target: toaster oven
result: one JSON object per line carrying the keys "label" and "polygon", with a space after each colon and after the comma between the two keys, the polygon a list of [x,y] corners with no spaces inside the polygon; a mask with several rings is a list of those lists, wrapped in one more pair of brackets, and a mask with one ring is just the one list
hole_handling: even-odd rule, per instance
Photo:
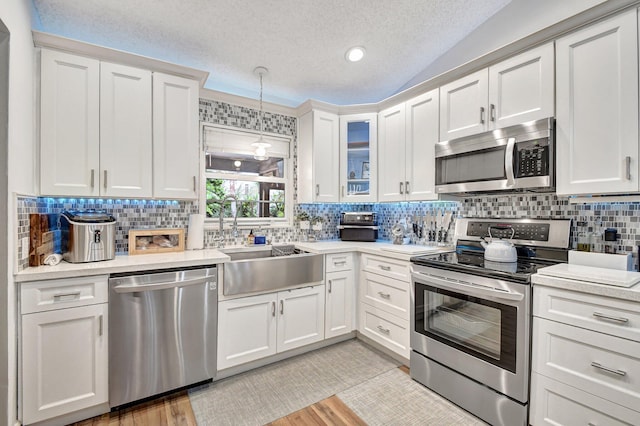
{"label": "toaster oven", "polygon": [[378,236],[377,215],[373,212],[342,212],[339,228],[340,239],[343,241],[352,241],[373,242],[377,240]]}

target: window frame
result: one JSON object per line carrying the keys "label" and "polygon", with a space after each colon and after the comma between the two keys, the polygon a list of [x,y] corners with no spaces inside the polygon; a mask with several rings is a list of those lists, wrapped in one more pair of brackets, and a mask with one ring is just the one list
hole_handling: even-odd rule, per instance
{"label": "window frame", "polygon": [[[275,138],[288,144],[288,157],[284,157],[284,178],[276,178],[257,176],[250,176],[228,172],[207,172],[206,165],[206,152],[213,152],[208,147],[205,134],[208,128],[230,131],[252,139],[257,139],[261,133],[255,131],[237,127],[201,122],[200,126],[201,146],[200,165],[201,181],[199,199],[199,213],[205,215],[205,229],[214,230],[219,230],[219,217],[206,217],[206,185],[207,179],[218,179],[263,182],[280,182],[285,184],[285,218],[267,217],[237,218],[238,229],[248,229],[258,227],[267,227],[272,228],[293,226],[294,176],[294,145],[293,136],[266,132],[262,133],[264,138]],[[234,222],[234,218],[223,218],[223,226]],[[240,150],[239,154],[247,154]]]}

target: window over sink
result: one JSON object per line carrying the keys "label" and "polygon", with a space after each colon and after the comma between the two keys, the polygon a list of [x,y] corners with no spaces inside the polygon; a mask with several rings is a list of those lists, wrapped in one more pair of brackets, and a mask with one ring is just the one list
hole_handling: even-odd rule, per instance
{"label": "window over sink", "polygon": [[225,221],[230,221],[237,216],[238,225],[257,225],[288,224],[292,216],[293,204],[291,162],[290,158],[291,138],[281,135],[263,134],[263,138],[270,146],[266,148],[266,156],[255,155],[255,147],[251,145],[258,139],[259,133],[221,126],[203,124],[205,190],[201,197],[201,201],[205,207],[206,216],[212,225],[217,225],[221,212]]}

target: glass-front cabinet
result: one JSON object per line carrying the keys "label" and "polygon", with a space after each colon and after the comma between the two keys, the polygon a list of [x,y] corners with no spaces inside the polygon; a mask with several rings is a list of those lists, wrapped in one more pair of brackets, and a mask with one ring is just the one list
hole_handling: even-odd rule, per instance
{"label": "glass-front cabinet", "polygon": [[340,200],[348,202],[375,202],[377,191],[377,114],[364,114],[344,115],[340,117],[340,143],[341,147],[340,154]]}

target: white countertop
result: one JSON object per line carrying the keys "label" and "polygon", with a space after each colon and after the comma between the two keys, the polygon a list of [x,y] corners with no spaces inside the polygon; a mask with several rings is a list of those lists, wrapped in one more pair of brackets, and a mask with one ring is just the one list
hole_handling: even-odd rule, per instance
{"label": "white countertop", "polygon": [[[585,293],[640,302],[640,283],[629,288],[599,283],[601,277],[622,272],[617,270],[576,265],[571,265],[571,268],[576,272],[579,279],[555,276],[545,274],[549,273],[553,274],[552,267],[539,269],[537,274],[532,275],[532,283],[537,286],[538,285],[576,291]],[[635,272],[627,272],[627,274],[639,274]]]}
{"label": "white countertop", "polygon": [[15,281],[20,282],[107,274],[134,272],[148,270],[210,265],[221,263],[230,260],[229,256],[215,249],[207,249],[203,250],[191,250],[187,251],[157,254],[127,255],[118,255],[112,260],[98,262],[80,263],[73,263],[63,262],[54,266],[29,267],[15,275]]}
{"label": "white countertop", "polygon": [[[161,254],[117,255],[114,260],[85,263],[71,263],[63,262],[54,266],[47,266],[31,267],[17,273],[14,277],[16,282],[21,282],[107,274],[135,272],[149,270],[209,265],[225,263],[230,260],[229,256],[216,249],[205,249]],[[394,245],[389,242],[349,242],[336,240],[312,242],[298,242],[292,243],[299,249],[313,253],[324,254],[347,252],[359,252],[379,255],[407,261],[413,256],[432,253],[451,251],[453,247],[434,247],[414,245]],[[265,248],[269,246],[255,246],[255,248]],[[224,248],[232,249],[236,247],[229,246]],[[275,246],[284,244],[276,243]]]}

